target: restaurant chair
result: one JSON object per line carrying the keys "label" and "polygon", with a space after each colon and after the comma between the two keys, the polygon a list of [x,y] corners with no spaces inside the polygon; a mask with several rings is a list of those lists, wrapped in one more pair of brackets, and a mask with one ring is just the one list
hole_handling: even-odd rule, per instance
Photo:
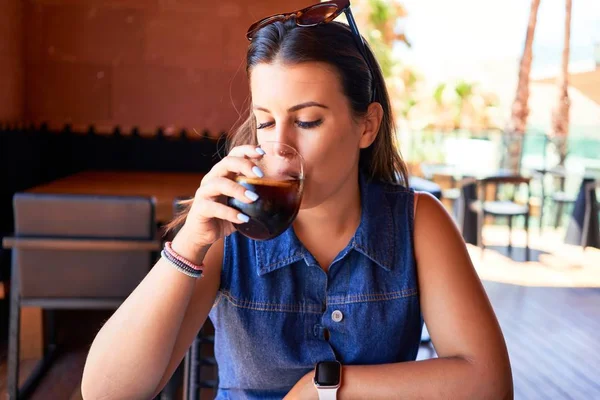
{"label": "restaurant chair", "polygon": [[[4,238],[3,247],[13,249],[12,266],[7,390],[9,400],[26,396],[48,368],[56,352],[56,345],[52,311],[60,309],[116,309],[147,274],[161,247],[161,242],[155,238],[155,206],[153,198],[138,197],[94,196],[90,195],[16,193],[13,198],[15,228],[13,237]],[[22,387],[18,388],[19,376],[19,358],[20,314],[23,307],[38,307],[44,309],[46,339],[42,358]]]}
{"label": "restaurant chair", "polygon": [[[564,166],[556,166],[549,168],[535,168],[534,173],[539,178],[541,190],[540,201],[540,233],[543,229],[543,217],[546,200],[550,200],[554,206],[554,228],[556,229],[561,225],[564,212],[566,207],[572,208],[576,200],[576,192],[571,188],[575,187],[574,182],[575,178],[579,179],[577,173],[569,172]],[[547,176],[551,177],[549,186]]]}
{"label": "restaurant chair", "polygon": [[455,217],[457,225],[462,235],[465,242],[470,244],[477,245],[477,213],[472,210],[472,204],[477,201],[477,182],[475,178],[464,178],[457,184],[459,191],[459,195],[453,206],[453,213]]}
{"label": "restaurant chair", "polygon": [[[218,387],[218,379],[212,379],[217,376],[217,364],[214,355],[214,328],[209,318],[207,318],[204,324],[194,339],[183,360],[183,382],[184,394],[183,398],[186,400],[200,400],[202,389],[211,389],[215,391]],[[180,202],[188,198],[176,198],[173,204],[173,214],[176,215],[180,213],[183,207]],[[179,386],[179,377],[174,375],[170,384],[173,387]],[[173,237],[177,232],[172,232]],[[213,372],[208,375],[207,372]],[[213,396],[217,394],[214,391]]]}
{"label": "restaurant chair", "polygon": [[[477,243],[481,250],[485,250],[485,244],[483,240],[482,233],[485,218],[489,216],[496,218],[507,218],[509,236],[508,245],[508,251],[510,256],[512,253],[512,225],[514,217],[524,216],[524,226],[526,233],[526,261],[530,260],[529,238],[530,196],[530,184],[531,178],[517,175],[512,176],[493,176],[481,179],[477,181],[477,201],[472,203],[470,207],[473,211],[477,212]],[[516,202],[516,196],[519,190],[522,186],[526,186],[526,197],[523,202]],[[490,188],[493,189],[493,200],[489,200]],[[504,193],[508,192],[508,196]]]}
{"label": "restaurant chair", "polygon": [[416,191],[426,192],[431,194],[439,200],[441,200],[442,196],[442,190],[439,185],[429,180],[415,176],[411,176],[408,183],[410,188]]}
{"label": "restaurant chair", "polygon": [[553,178],[553,186],[550,193],[550,197],[555,206],[555,213],[554,226],[556,230],[561,225],[565,207],[571,208],[574,204],[576,200],[576,194],[569,191],[567,186],[570,181],[570,177],[567,174],[566,170],[564,168],[556,171],[551,169],[549,172]]}
{"label": "restaurant chair", "polygon": [[600,180],[595,180],[597,181],[588,182],[585,187],[586,204],[584,218],[581,241],[581,245],[584,249],[589,246],[600,246],[600,224],[599,220],[600,210],[600,203],[596,192],[600,189]]}

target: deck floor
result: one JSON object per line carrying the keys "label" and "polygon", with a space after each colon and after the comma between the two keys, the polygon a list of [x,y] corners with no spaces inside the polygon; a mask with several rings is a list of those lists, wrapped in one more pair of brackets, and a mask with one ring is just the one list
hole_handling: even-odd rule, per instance
{"label": "deck floor", "polygon": [[[559,246],[560,233],[534,237],[532,243],[538,251],[533,262],[525,263],[520,260],[519,241],[524,238],[522,231],[515,234],[517,249],[511,258],[502,247],[504,233],[501,228],[486,228],[486,237],[491,245],[482,258],[478,248],[470,246],[469,250],[502,327],[510,354],[514,380],[516,399],[600,399],[600,272],[599,251],[590,248],[585,254],[578,249]],[[78,388],[88,346],[97,330],[109,314],[100,312],[65,311],[59,319],[59,341],[65,345],[54,365],[30,398],[36,400],[59,399],[75,400],[81,398]],[[6,349],[5,344],[0,347],[0,399],[5,399]],[[422,346],[418,359],[436,356],[431,346]],[[24,374],[31,368],[32,362],[23,364]],[[81,330],[78,324],[83,324],[88,328]]]}

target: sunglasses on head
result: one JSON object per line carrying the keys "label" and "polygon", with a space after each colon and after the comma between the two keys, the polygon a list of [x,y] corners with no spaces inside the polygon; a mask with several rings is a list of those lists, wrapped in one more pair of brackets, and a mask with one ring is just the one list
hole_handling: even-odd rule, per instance
{"label": "sunglasses on head", "polygon": [[331,22],[343,12],[346,16],[352,34],[358,48],[369,69],[373,81],[372,102],[376,100],[375,78],[374,69],[369,61],[367,57],[367,49],[362,37],[359,32],[350,8],[350,0],[332,0],[307,7],[297,11],[281,14],[277,14],[261,19],[250,26],[246,35],[247,39],[251,41],[256,32],[268,25],[278,22],[284,22],[294,17],[297,26],[304,27],[311,27]]}

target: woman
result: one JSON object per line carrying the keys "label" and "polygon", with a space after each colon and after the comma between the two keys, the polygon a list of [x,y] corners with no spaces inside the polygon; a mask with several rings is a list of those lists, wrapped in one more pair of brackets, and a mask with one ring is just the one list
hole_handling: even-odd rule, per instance
{"label": "woman", "polygon": [[[205,176],[188,210],[172,225],[182,225],[169,250],[99,332],[91,348],[84,371],[82,388],[85,399],[146,399],[156,395],[167,382],[210,312],[216,331],[215,350],[219,368],[219,398],[357,399],[422,398],[496,399],[512,397],[512,379],[506,347],[494,313],[470,261],[466,248],[450,217],[436,198],[407,190],[407,168],[394,147],[394,127],[388,95],[381,72],[372,52],[364,45],[351,16],[348,0],[316,5],[283,17],[262,20],[250,28],[247,67],[253,103],[248,121],[233,135],[231,152]],[[305,192],[300,211],[291,228],[275,239],[259,243],[235,233],[232,223],[244,222],[247,218],[225,204],[228,196],[250,204],[257,197],[231,179],[238,174],[261,178],[252,161],[261,156],[260,142],[281,141],[296,147],[305,159]],[[415,362],[424,320],[440,358]],[[193,267],[203,263],[203,279],[195,279],[182,272],[174,257]],[[345,10],[350,26],[330,21]]]}

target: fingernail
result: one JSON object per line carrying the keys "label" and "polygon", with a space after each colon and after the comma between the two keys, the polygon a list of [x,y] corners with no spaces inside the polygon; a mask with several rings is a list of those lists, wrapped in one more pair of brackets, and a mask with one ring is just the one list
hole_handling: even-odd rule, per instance
{"label": "fingernail", "polygon": [[255,193],[255,192],[248,190],[245,191],[245,196],[250,200],[254,202],[255,201],[259,198],[258,194]]}
{"label": "fingernail", "polygon": [[257,176],[261,178],[264,177],[264,174],[260,168],[256,166],[255,165],[252,169],[252,172]]}
{"label": "fingernail", "polygon": [[238,220],[242,222],[243,223],[248,223],[250,219],[249,216],[245,215],[246,214],[239,213],[237,216]]}
{"label": "fingernail", "polygon": [[261,155],[265,155],[266,153],[262,148],[258,147],[255,149],[257,153]]}

